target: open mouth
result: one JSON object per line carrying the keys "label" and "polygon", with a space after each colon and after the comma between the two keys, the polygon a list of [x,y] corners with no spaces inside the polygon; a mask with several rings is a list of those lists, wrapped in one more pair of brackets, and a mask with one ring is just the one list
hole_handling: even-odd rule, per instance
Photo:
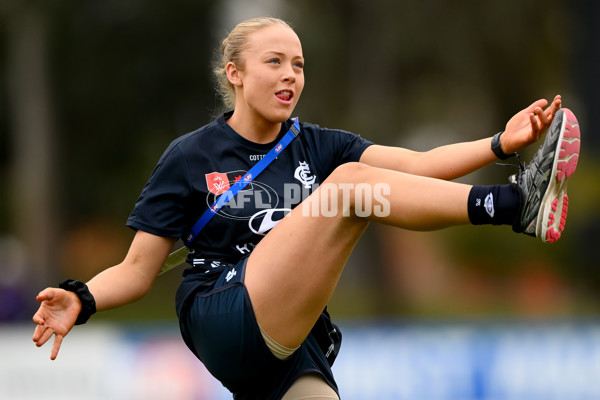
{"label": "open mouth", "polygon": [[283,90],[281,91],[280,91],[275,94],[277,98],[285,102],[290,102],[293,96],[293,92],[289,90]]}

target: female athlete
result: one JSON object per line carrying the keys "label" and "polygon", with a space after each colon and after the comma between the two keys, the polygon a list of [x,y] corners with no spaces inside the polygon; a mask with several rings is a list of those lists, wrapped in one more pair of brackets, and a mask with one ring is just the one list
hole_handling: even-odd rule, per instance
{"label": "female athlete", "polygon": [[[123,262],[103,271],[86,284],[72,280],[62,281],[59,288],[47,288],[36,297],[41,306],[32,319],[37,325],[32,339],[40,347],[54,335],[51,358],[55,360],[64,337],[74,325],[85,322],[93,312],[115,308],[137,300],[147,293],[178,238],[186,239],[193,226],[214,201],[243,178],[249,183],[216,212],[189,244],[188,266],[175,298],[183,341],[217,379],[239,399],[338,399],[338,389],[330,368],[340,347],[340,330],[331,322],[326,307],[353,247],[371,220],[411,230],[432,230],[462,224],[502,224],[550,243],[557,240],[563,230],[567,211],[566,180],[575,170],[579,149],[579,129],[573,113],[561,107],[560,95],[550,103],[540,99],[510,118],[502,134],[475,141],[444,146],[425,152],[376,145],[352,133],[299,122],[299,133],[257,177],[247,172],[277,145],[296,121],[290,118],[304,88],[304,59],[300,39],[286,22],[272,18],[256,18],[239,23],[222,43],[222,59],[215,71],[226,105],[232,109],[213,122],[170,143],[143,190],[126,224],[137,231]],[[531,162],[504,185],[478,187],[450,181],[512,154],[537,141],[547,131],[546,138]]]}

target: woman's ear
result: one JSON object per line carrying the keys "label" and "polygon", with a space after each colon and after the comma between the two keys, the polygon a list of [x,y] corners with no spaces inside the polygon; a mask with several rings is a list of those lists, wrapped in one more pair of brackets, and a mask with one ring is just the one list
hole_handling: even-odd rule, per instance
{"label": "woman's ear", "polygon": [[226,73],[227,77],[231,84],[235,86],[241,86],[242,82],[239,69],[237,67],[233,62],[228,62],[225,68]]}

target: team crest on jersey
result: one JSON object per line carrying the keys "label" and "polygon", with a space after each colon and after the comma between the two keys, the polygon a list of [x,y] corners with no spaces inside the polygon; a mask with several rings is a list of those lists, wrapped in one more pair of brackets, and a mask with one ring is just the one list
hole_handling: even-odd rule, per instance
{"label": "team crest on jersey", "polygon": [[299,162],[299,167],[296,168],[294,175],[295,179],[299,180],[303,184],[305,188],[311,188],[312,184],[314,184],[316,180],[316,176],[312,173],[308,164],[305,160],[304,162]]}
{"label": "team crest on jersey", "polygon": [[228,190],[230,187],[229,179],[226,173],[213,172],[205,175],[208,189],[211,192],[218,195]]}
{"label": "team crest on jersey", "polygon": [[[210,192],[216,195],[222,194],[228,190],[231,186],[235,182],[243,177],[246,172],[244,171],[230,171],[225,173],[217,172],[213,172],[205,175],[207,187]],[[252,188],[251,183],[244,190],[249,190]]]}

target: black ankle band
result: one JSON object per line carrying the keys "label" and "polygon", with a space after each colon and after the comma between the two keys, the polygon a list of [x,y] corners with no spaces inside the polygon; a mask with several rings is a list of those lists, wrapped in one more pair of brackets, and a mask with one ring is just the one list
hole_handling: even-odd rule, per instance
{"label": "black ankle band", "polygon": [[515,219],[519,212],[520,200],[520,194],[513,186],[508,185],[480,186],[473,186],[469,194],[468,201],[468,215],[470,220],[473,225],[491,224],[496,225],[513,225]]}

